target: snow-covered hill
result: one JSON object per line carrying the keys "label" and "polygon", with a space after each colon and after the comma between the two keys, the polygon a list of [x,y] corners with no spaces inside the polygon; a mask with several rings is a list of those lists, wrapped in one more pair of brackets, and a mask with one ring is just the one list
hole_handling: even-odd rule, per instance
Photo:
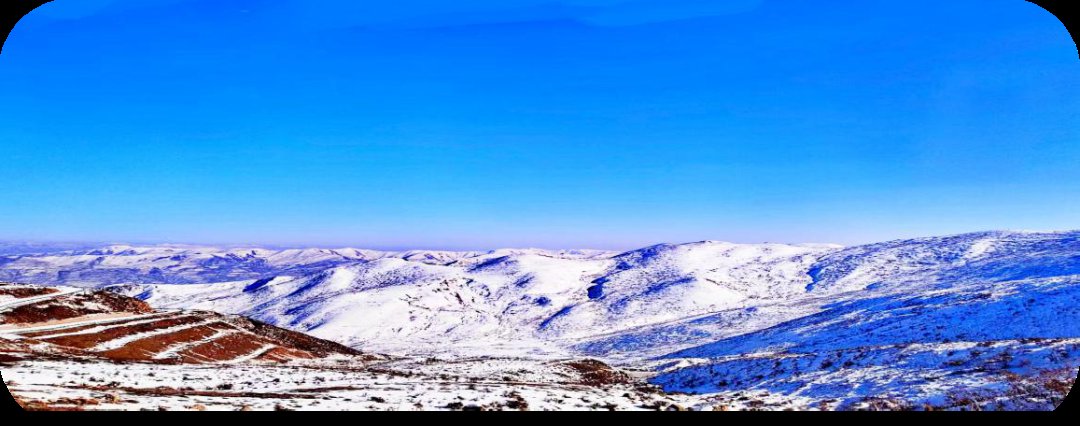
{"label": "snow-covered hill", "polygon": [[772,326],[732,335],[665,355],[656,365],[665,372],[653,380],[668,390],[710,393],[733,389],[763,390],[833,402],[841,408],[864,407],[869,396],[906,408],[918,402],[938,407],[995,408],[1053,408],[1052,400],[1063,398],[1062,384],[1071,384],[1080,365],[1080,245],[1077,233],[1001,233],[995,232],[884,243],[842,250],[825,255],[807,271],[813,280],[798,303],[814,312],[793,317]]}
{"label": "snow-covered hill", "polygon": [[148,246],[113,245],[98,248],[65,250],[53,248],[46,250],[25,243],[6,245],[0,242],[0,281],[15,282],[29,284],[98,287],[115,284],[177,284],[210,283],[259,279],[281,275],[301,276],[318,273],[330,268],[367,262],[382,259],[398,259],[432,265],[475,262],[481,256],[525,254],[529,253],[564,258],[587,258],[612,255],[610,252],[590,250],[500,250],[492,252],[463,252],[418,250],[393,252],[347,248],[335,249],[312,248],[302,249],[223,248],[170,245]]}
{"label": "snow-covered hill", "polygon": [[818,257],[837,249],[831,246],[745,245],[716,242],[703,242],[680,245],[661,245],[619,254],[530,250],[499,250],[482,254],[461,254],[454,262],[432,264],[389,255],[339,266],[312,274],[269,277],[261,279],[197,285],[127,285],[112,288],[165,308],[194,308],[237,313],[348,344],[393,353],[425,351],[437,352],[484,353],[501,348],[510,353],[565,354],[572,342],[641,327],[802,294],[811,281],[805,272]]}
{"label": "snow-covered hill", "polygon": [[659,245],[622,253],[588,251],[500,250],[488,252],[381,252],[362,250],[225,250],[173,247],[114,247],[98,250],[0,257],[0,278],[37,282],[105,286],[162,308],[203,309],[242,315],[373,352],[441,356],[501,355],[543,357],[588,356],[659,371],[655,381],[671,391],[722,392],[756,389],[857,406],[868,394],[947,405],[940,395],[952,391],[1023,393],[1007,386],[1036,387],[1035,378],[1080,368],[1080,233],[988,232],[897,241],[846,248],[828,245],[736,244],[709,241],[676,245]]}

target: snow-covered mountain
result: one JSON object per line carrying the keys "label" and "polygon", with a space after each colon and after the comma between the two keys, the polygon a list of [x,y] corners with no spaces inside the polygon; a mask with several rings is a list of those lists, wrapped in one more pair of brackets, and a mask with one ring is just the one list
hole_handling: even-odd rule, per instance
{"label": "snow-covered mountain", "polygon": [[988,232],[897,241],[846,248],[828,245],[736,244],[709,241],[676,245],[659,245],[622,253],[591,251],[507,250],[484,252],[384,252],[350,249],[267,250],[121,246],[95,250],[0,257],[0,280],[104,286],[140,298],[159,308],[203,309],[245,316],[373,352],[418,355],[458,355],[497,354],[540,357],[589,356],[659,371],[654,381],[672,391],[711,392],[756,389],[856,405],[867,394],[940,404],[943,388],[1017,393],[1007,386],[1031,386],[1043,373],[1080,368],[1080,233]]}
{"label": "snow-covered mountain", "polygon": [[805,272],[818,257],[838,249],[832,246],[746,245],[716,242],[703,242],[680,245],[660,245],[624,253],[528,250],[498,250],[481,254],[459,253],[449,262],[423,262],[400,256],[373,256],[310,274],[289,274],[257,279],[195,285],[127,285],[112,288],[167,308],[192,308],[237,313],[348,344],[393,353],[425,351],[485,351],[505,346],[509,352],[565,353],[574,341],[714,312],[802,295],[810,281]]}
{"label": "snow-covered mountain", "polygon": [[501,250],[490,252],[462,252],[419,250],[392,252],[349,248],[333,249],[314,248],[300,249],[224,248],[171,245],[146,246],[112,245],[103,247],[63,250],[55,248],[45,249],[23,243],[8,245],[0,244],[0,281],[18,282],[29,284],[98,287],[115,284],[143,283],[148,284],[183,284],[254,280],[281,275],[299,276],[318,273],[330,268],[389,258],[427,264],[450,264],[460,260],[465,261],[484,255],[511,255],[532,253],[563,258],[586,258],[610,255],[610,252],[590,250]]}

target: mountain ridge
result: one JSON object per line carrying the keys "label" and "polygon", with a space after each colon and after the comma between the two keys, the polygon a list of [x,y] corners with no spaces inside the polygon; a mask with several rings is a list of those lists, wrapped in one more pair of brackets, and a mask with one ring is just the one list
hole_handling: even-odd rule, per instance
{"label": "mountain ridge", "polygon": [[[623,252],[523,249],[506,249],[483,252],[378,252],[321,250],[265,251],[241,249],[226,252],[122,247],[91,253],[0,258],[0,273],[73,280],[144,300],[157,308],[206,310],[244,316],[370,352],[406,356],[463,358],[490,355],[550,359],[593,357],[613,364],[655,372],[654,382],[669,391],[706,393],[759,390],[818,400],[836,400],[855,408],[869,394],[948,407],[956,404],[939,398],[945,393],[967,392],[995,394],[1026,391],[1038,405],[1051,397],[1039,390],[1041,376],[1074,374],[1080,363],[1080,321],[1061,321],[1080,318],[1080,230],[1051,233],[992,231],[899,240],[850,247],[816,244],[740,244],[711,241],[656,245]],[[139,282],[156,276],[166,282]]]}

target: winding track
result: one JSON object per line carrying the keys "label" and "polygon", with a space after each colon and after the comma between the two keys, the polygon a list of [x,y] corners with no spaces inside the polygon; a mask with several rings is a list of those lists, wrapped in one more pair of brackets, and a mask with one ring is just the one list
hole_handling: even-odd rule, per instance
{"label": "winding track", "polygon": [[64,296],[84,292],[84,289],[74,288],[61,288],[58,292],[44,295],[25,298],[20,298],[4,302],[0,302],[0,312],[4,312],[22,306],[34,304]]}

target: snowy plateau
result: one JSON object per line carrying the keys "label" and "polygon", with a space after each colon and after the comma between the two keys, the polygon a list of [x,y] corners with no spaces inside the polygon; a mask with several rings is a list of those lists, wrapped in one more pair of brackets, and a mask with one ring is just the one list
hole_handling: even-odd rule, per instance
{"label": "snowy plateau", "polygon": [[[0,371],[15,397],[47,407],[94,409],[535,409],[852,410],[856,409],[1051,410],[1068,394],[1080,366],[1080,232],[987,232],[895,241],[851,247],[808,244],[737,244],[711,241],[657,245],[627,252],[579,250],[505,249],[475,252],[233,248],[117,245],[97,248],[21,246],[0,251],[0,282],[19,283],[0,295],[0,313],[78,294],[90,299],[106,292],[147,306],[108,299],[123,310],[79,312],[79,330],[65,332],[57,317],[0,324],[0,349],[49,355],[0,357]],[[249,349],[225,357],[167,364],[155,362],[231,336]],[[133,343],[203,327],[202,334],[181,341],[146,343],[145,359],[93,358]],[[66,337],[113,332],[88,344],[99,355],[76,359],[41,349]],[[132,331],[149,323],[146,315],[173,315],[172,322],[125,335],[107,321],[128,321]],[[90,379],[106,377],[121,383],[111,387]],[[42,312],[64,312],[55,302]],[[105,302],[80,299],[83,307]]]}

